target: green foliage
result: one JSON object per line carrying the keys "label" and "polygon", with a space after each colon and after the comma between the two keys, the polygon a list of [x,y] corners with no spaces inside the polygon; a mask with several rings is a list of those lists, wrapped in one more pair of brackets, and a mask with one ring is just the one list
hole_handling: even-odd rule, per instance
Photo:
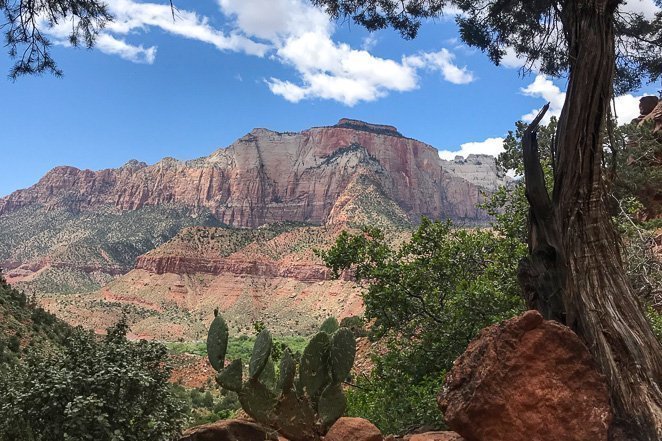
{"label": "green foliage", "polygon": [[360,316],[350,316],[342,319],[340,323],[340,327],[347,328],[351,330],[355,337],[363,337],[367,336],[367,332],[364,319]]}
{"label": "green foliage", "polygon": [[655,310],[653,307],[649,306],[647,309],[647,316],[650,322],[654,332],[658,339],[658,340],[662,341],[662,314]]}
{"label": "green foliage", "polygon": [[[376,358],[377,367],[368,379],[358,379],[361,387],[351,392],[349,403],[351,414],[368,417],[387,433],[405,433],[413,423],[438,427],[440,422],[434,396],[438,391],[425,387],[439,379],[465,349],[468,343],[483,327],[517,314],[523,308],[516,279],[517,262],[527,252],[524,244],[517,239],[501,237],[487,231],[456,230],[449,222],[434,222],[424,218],[410,240],[393,250],[382,231],[366,227],[362,234],[341,233],[334,247],[319,254],[336,275],[347,269],[352,269],[358,282],[362,284],[366,319],[372,322],[371,335],[375,338],[383,338],[389,348],[386,354]],[[417,395],[423,391],[432,394],[424,399]],[[403,404],[399,411],[393,411],[397,402]]]}
{"label": "green foliage", "polygon": [[82,440],[170,440],[177,434],[184,420],[181,404],[175,397],[168,382],[171,369],[165,364],[166,348],[160,344],[143,341],[133,343],[126,340],[127,324],[122,320],[101,340],[97,340],[94,335],[78,329],[64,341],[62,352],[54,354],[33,353],[0,379],[0,420],[0,439],[13,439],[43,441]]}
{"label": "green foliage", "polygon": [[[313,337],[303,351],[300,364],[298,381],[296,377],[296,362],[288,348],[283,349],[280,355],[280,376],[276,379],[273,351],[275,347],[269,331],[261,325],[250,359],[248,379],[242,383],[241,361],[237,359],[224,368],[224,359],[219,360],[221,368],[215,378],[220,386],[237,392],[242,408],[259,423],[272,427],[293,441],[315,441],[344,413],[346,402],[340,383],[347,377],[353,364],[356,350],[355,338],[349,329],[339,327],[336,319],[325,321],[322,327],[330,332],[321,331]],[[208,341],[213,345],[219,340],[213,336],[218,332],[220,316],[216,316],[210,328]],[[210,348],[216,352],[225,353],[225,349]]]}
{"label": "green foliage", "polygon": [[414,379],[407,373],[400,372],[392,368],[389,362],[378,364],[370,376],[358,378],[355,388],[350,388],[347,393],[348,405],[347,412],[348,416],[367,418],[385,433],[410,433],[421,427],[444,429],[443,419],[436,403],[436,397],[442,386],[444,377],[443,373],[428,377]]}
{"label": "green foliage", "polygon": [[17,59],[10,72],[10,76],[13,80],[22,75],[49,72],[59,76],[62,72],[58,68],[49,51],[51,43],[46,35],[48,28],[54,24],[71,22],[68,42],[73,46],[83,45],[87,47],[92,47],[99,32],[112,17],[109,12],[105,3],[94,0],[57,0],[45,2],[36,0],[19,1],[15,0],[0,0],[0,12],[4,16],[3,31],[10,58]]}
{"label": "green foliage", "polygon": [[0,272],[0,372],[4,366],[17,363],[22,355],[22,345],[24,351],[28,348],[32,351],[36,350],[50,352],[57,350],[71,330],[69,326],[38,306],[34,297],[28,299],[24,293],[13,288],[7,283]]}
{"label": "green foliage", "polygon": [[[485,202],[480,206],[495,219],[490,224],[496,231],[507,237],[520,239],[523,243],[527,243],[527,225],[529,206],[525,193],[524,181],[521,179],[514,183],[507,186],[502,186]],[[503,143],[504,151],[497,157],[497,166],[503,171],[509,171],[521,178],[524,173],[522,143],[522,138],[528,125],[518,120],[514,131],[509,131]],[[551,154],[551,148],[557,127],[557,119],[553,116],[547,126],[540,126],[538,133],[538,139],[540,159],[548,191],[551,195],[553,184],[553,174]]]}
{"label": "green foliage", "polygon": [[188,415],[187,426],[191,427],[214,422],[223,419],[232,418],[240,407],[236,393],[226,391],[220,394],[218,390],[207,390],[195,388],[189,390],[180,385],[176,384],[172,386],[172,391],[177,400],[183,404],[183,413]]}
{"label": "green foliage", "polygon": [[654,218],[662,213],[662,205],[660,198],[662,175],[662,140],[659,136],[652,133],[650,125],[639,126],[635,124],[627,124],[615,129],[613,147],[606,156],[607,167],[615,167],[615,174],[612,186],[612,192],[616,200],[623,200],[634,196],[641,204],[639,217]]}

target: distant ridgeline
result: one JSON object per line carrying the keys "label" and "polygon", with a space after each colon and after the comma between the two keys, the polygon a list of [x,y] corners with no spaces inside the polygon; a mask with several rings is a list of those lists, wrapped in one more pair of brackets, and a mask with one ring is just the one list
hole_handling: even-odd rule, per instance
{"label": "distant ridgeline", "polygon": [[383,125],[367,123],[362,121],[358,120],[343,118],[333,127],[344,128],[368,132],[382,135],[402,137],[404,136],[399,132],[398,132],[396,127],[388,125]]}
{"label": "distant ridgeline", "polygon": [[[491,157],[443,162],[434,147],[402,135],[395,127],[342,118],[335,126],[313,128],[295,133],[283,133],[256,128],[227,147],[216,150],[208,156],[188,161],[166,158],[151,166],[133,159],[120,168],[94,171],[65,166],[54,168],[31,187],[0,198],[0,264],[10,282],[39,293],[93,293],[103,286],[111,287],[91,308],[119,294],[110,281],[134,271],[139,261],[144,272],[153,264],[164,277],[171,271],[198,271],[194,268],[231,268],[234,275],[246,270],[253,278],[260,274],[287,279],[291,275],[303,288],[319,277],[321,264],[312,254],[312,247],[328,243],[343,227],[367,224],[397,229],[408,228],[425,216],[434,219],[452,219],[462,225],[482,225],[490,219],[476,204],[508,178],[499,174]],[[175,247],[169,246],[169,259],[157,261],[142,257],[174,238],[183,229],[194,227],[223,228],[230,234],[237,228],[256,228],[273,223],[293,223],[304,229],[281,233],[259,246],[284,252],[264,256],[252,242],[236,249],[243,257],[229,256],[232,261],[210,262],[178,260]],[[182,290],[181,297],[205,288],[183,280],[176,283],[182,288],[167,287],[171,303],[176,301],[172,289]],[[284,238],[298,244],[296,249],[278,246]],[[54,308],[62,307],[64,300],[58,299]],[[113,323],[97,323],[101,330]],[[238,233],[238,244],[248,237]],[[155,304],[162,307],[163,292]],[[80,303],[70,299],[68,309]]]}

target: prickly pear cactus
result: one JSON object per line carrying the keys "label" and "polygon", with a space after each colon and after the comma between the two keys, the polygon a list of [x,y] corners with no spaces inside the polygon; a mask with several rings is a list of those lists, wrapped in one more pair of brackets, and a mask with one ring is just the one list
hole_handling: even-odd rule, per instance
{"label": "prickly pear cactus", "polygon": [[218,313],[217,308],[214,312],[215,317],[209,329],[207,341],[207,350],[209,361],[213,368],[217,371],[221,370],[224,366],[224,362],[226,353],[229,333],[227,325],[224,319]]}
{"label": "prickly pear cactus", "polygon": [[356,346],[354,337],[349,329],[339,327],[336,318],[330,318],[325,321],[319,333],[312,337],[302,355],[297,379],[297,363],[289,350],[285,350],[280,361],[278,378],[272,356],[273,341],[269,331],[265,329],[258,334],[248,367],[248,378],[244,380],[242,360],[235,360],[225,368],[225,358],[228,340],[228,328],[221,316],[215,310],[215,317],[210,327],[207,342],[209,361],[217,372],[216,381],[223,388],[237,392],[243,409],[259,423],[273,428],[292,441],[317,441],[345,411],[346,402],[341,383],[348,377],[355,358]]}

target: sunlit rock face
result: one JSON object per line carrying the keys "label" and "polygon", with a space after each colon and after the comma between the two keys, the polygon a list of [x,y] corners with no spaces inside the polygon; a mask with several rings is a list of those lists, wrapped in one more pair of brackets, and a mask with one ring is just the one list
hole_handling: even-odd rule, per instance
{"label": "sunlit rock face", "polygon": [[277,221],[293,221],[323,224],[328,221],[339,199],[358,176],[366,177],[383,192],[383,197],[392,200],[415,222],[421,215],[484,223],[487,215],[475,207],[481,198],[481,189],[492,190],[501,182],[492,158],[473,155],[463,161],[442,161],[433,147],[419,141],[402,136],[395,127],[342,119],[336,126],[313,128],[297,133],[280,133],[264,129],[255,129],[228,147],[216,151],[209,156],[190,161],[182,161],[166,158],[153,165],[132,161],[119,168],[98,171],[82,170],[66,166],[54,168],[32,187],[18,191],[0,200],[0,215],[9,213],[28,205],[37,204],[47,207],[65,207],[75,210],[93,210],[103,206],[126,212],[148,206],[171,204],[195,210],[208,210],[223,224],[242,227],[253,227]]}

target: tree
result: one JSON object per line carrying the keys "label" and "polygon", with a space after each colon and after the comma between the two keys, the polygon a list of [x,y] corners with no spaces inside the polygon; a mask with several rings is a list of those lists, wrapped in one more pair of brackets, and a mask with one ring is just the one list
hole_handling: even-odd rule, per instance
{"label": "tree", "polygon": [[394,249],[390,240],[380,229],[367,228],[360,234],[341,233],[332,249],[318,253],[337,276],[342,270],[351,269],[358,283],[362,285],[366,319],[372,323],[371,334],[386,344],[386,352],[376,358],[375,368],[368,379],[358,379],[360,387],[349,394],[350,413],[369,418],[385,432],[407,433],[412,427],[421,426],[439,427],[441,423],[435,397],[445,372],[482,328],[520,313],[523,306],[516,279],[517,261],[526,254],[525,245],[517,239],[501,237],[487,231],[469,231],[455,228],[448,222],[434,222],[424,218],[409,240]]}
{"label": "tree", "polygon": [[372,30],[392,26],[408,38],[414,38],[422,18],[438,16],[447,6],[455,6],[463,13],[456,17],[463,41],[486,52],[497,65],[509,49],[525,60],[525,69],[533,68],[554,76],[568,74],[566,98],[559,120],[552,152],[554,186],[551,198],[547,192],[537,149],[536,130],[545,108],[524,134],[524,158],[527,199],[530,205],[528,245],[530,258],[521,266],[520,279],[526,298],[547,316],[564,322],[583,338],[608,381],[618,424],[630,432],[632,438],[650,441],[662,439],[662,347],[655,337],[627,279],[620,254],[618,236],[608,216],[602,168],[603,153],[602,134],[610,116],[610,104],[614,91],[621,93],[636,88],[643,80],[657,81],[662,75],[662,12],[649,21],[641,15],[622,12],[620,0],[312,0],[336,17],[348,17]]}
{"label": "tree", "polygon": [[175,397],[169,384],[170,368],[165,364],[166,348],[161,344],[143,341],[133,343],[126,339],[127,325],[122,319],[101,341],[90,333],[78,328],[65,341],[61,352],[35,351],[25,355],[26,360],[0,376],[0,440],[48,441],[83,440],[169,441],[175,438],[184,420],[181,404]]}
{"label": "tree", "polygon": [[108,11],[107,7],[102,0],[0,0],[0,10],[6,18],[0,27],[3,30],[10,57],[16,61],[10,71],[10,78],[15,79],[22,75],[49,72],[58,76],[63,74],[50,54],[49,49],[52,43],[45,34],[45,30],[53,26],[64,23],[71,27],[68,40],[71,45],[78,46],[82,44],[89,48],[94,45],[95,39],[99,32],[112,17]]}

